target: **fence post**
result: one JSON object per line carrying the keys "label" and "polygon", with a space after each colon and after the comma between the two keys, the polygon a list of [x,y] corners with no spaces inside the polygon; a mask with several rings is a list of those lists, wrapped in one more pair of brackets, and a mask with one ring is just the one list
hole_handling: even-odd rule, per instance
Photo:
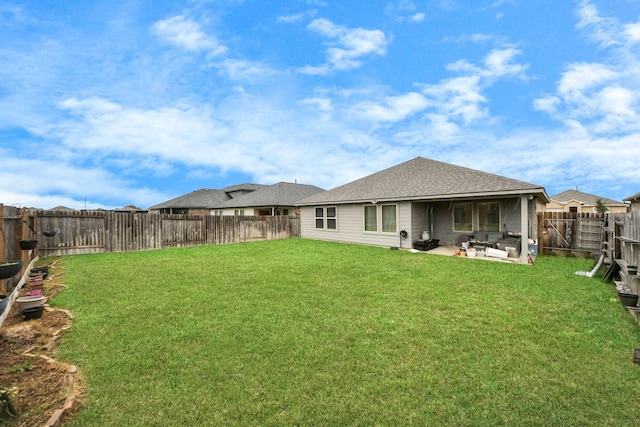
{"label": "fence post", "polygon": [[[23,208],[21,214],[20,231],[19,236],[20,236],[19,240],[28,240],[28,234],[29,230],[28,223],[29,217],[28,208]],[[30,264],[30,250],[23,250],[18,246],[17,250],[19,250],[21,254],[20,258],[22,259],[23,263],[23,269]],[[24,273],[24,270],[21,272]]]}
{"label": "fence post", "polygon": [[[0,203],[0,234],[2,234],[2,238],[0,240],[0,260],[5,261],[5,241],[4,218],[4,205]],[[0,281],[0,294],[6,294],[7,290],[6,286],[7,280],[2,278]]]}

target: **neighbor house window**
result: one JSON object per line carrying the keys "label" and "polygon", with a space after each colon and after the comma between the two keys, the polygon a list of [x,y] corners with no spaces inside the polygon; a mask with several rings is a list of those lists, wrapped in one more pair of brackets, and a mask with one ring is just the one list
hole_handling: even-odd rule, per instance
{"label": "neighbor house window", "polygon": [[454,204],[453,211],[453,224],[454,222],[453,231],[460,231],[469,232],[473,231],[472,218],[472,203],[460,203]]}
{"label": "neighbor house window", "polygon": [[373,205],[364,206],[364,230],[370,232],[377,232],[377,206]]}
{"label": "neighbor house window", "polygon": [[236,209],[238,210],[234,210],[234,215],[237,216],[243,216],[245,215],[244,210],[245,209]]}
{"label": "neighbor house window", "polygon": [[223,216],[223,211],[221,210],[215,210],[214,212],[214,216]]}
{"label": "neighbor house window", "polygon": [[389,233],[395,233],[397,229],[397,222],[396,218],[397,216],[396,211],[397,213],[396,205],[384,205],[381,207],[382,213],[382,232]]}
{"label": "neighbor house window", "polygon": [[184,215],[188,214],[188,209],[186,208],[164,208],[162,209],[161,209],[160,213],[165,214],[180,214]]}
{"label": "neighbor house window", "polygon": [[322,207],[315,208],[315,228],[318,229],[337,230],[337,208],[334,206],[324,208]]}
{"label": "neighbor house window", "polygon": [[486,231],[500,231],[500,202],[482,202],[478,204],[478,212],[479,230]]}

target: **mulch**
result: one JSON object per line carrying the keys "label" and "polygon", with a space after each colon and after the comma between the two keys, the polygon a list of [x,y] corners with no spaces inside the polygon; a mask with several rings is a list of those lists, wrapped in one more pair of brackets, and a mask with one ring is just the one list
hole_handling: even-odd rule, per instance
{"label": "mulch", "polygon": [[[6,422],[6,426],[50,426],[59,425],[72,417],[80,408],[84,390],[81,378],[75,366],[55,359],[55,351],[59,340],[63,338],[64,332],[72,327],[73,316],[69,311],[48,307],[45,303],[45,310],[41,318],[25,321],[15,303],[0,330],[0,387],[9,388],[16,387],[19,416]],[[56,259],[50,266],[49,275],[44,282],[43,295],[49,299],[65,288],[62,282],[63,270]],[[20,291],[19,296],[23,296],[29,285]]]}

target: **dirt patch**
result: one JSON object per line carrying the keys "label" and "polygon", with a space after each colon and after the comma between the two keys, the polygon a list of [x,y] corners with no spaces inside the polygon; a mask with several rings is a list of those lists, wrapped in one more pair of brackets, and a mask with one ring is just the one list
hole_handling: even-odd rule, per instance
{"label": "dirt patch", "polygon": [[[40,426],[62,422],[73,416],[79,409],[83,393],[82,382],[75,366],[55,359],[55,349],[58,342],[72,325],[72,314],[67,311],[54,309],[47,306],[41,318],[25,322],[15,303],[0,330],[0,387],[17,387],[17,402],[20,415],[6,424],[8,426]],[[63,269],[58,260],[50,264],[49,275],[44,282],[43,296],[50,298],[62,290],[64,286],[61,281]],[[21,291],[19,296],[23,296],[28,289],[28,284]]]}

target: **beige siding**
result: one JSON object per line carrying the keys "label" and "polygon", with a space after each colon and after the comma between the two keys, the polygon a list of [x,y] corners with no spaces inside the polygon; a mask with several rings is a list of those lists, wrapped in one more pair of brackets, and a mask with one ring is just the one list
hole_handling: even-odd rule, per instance
{"label": "beige siding", "polygon": [[[382,246],[400,246],[399,232],[405,229],[409,234],[411,231],[411,203],[407,202],[395,203],[398,207],[397,214],[397,229],[396,233],[364,232],[364,223],[363,204],[353,204],[337,205],[337,230],[319,230],[315,228],[315,206],[302,207],[301,218],[301,235],[306,238]],[[410,237],[402,242],[403,247],[411,247],[411,235]]]}

